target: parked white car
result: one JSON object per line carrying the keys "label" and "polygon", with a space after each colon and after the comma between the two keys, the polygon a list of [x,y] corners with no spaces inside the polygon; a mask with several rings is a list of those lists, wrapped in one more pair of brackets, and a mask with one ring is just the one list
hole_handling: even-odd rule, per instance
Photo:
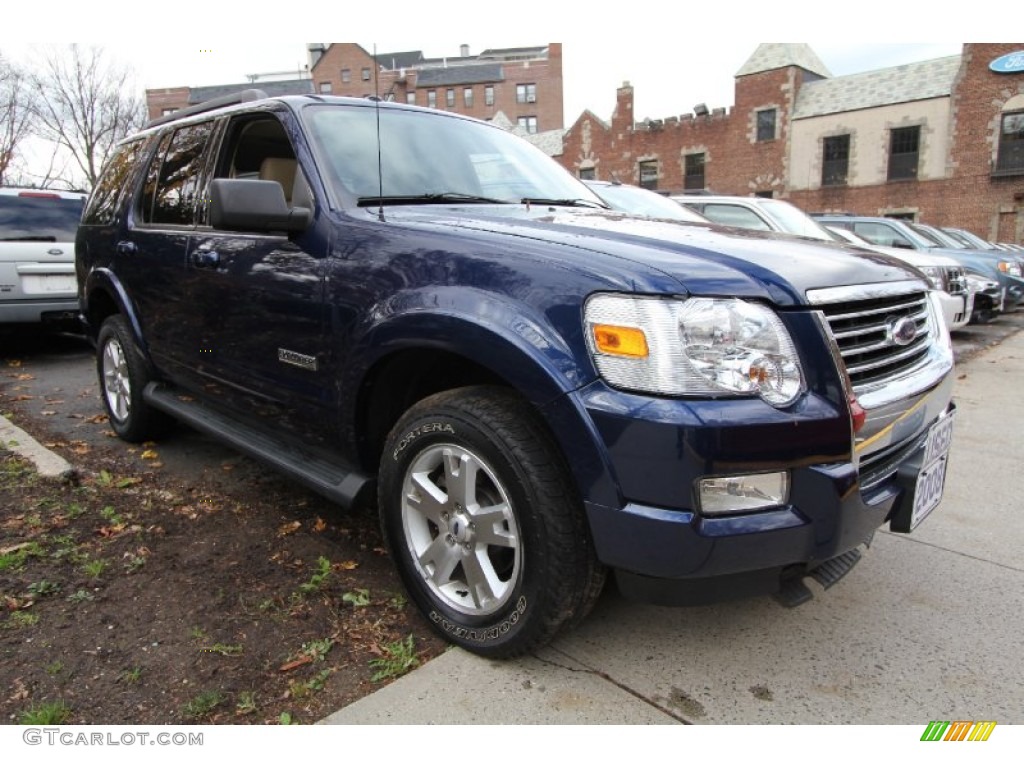
{"label": "parked white car", "polygon": [[926,275],[934,288],[939,292],[947,327],[951,330],[962,328],[969,323],[973,311],[975,294],[967,279],[965,268],[952,258],[925,252],[875,245],[846,229],[825,225],[826,229],[846,241],[866,249],[899,259],[915,267]]}
{"label": "parked white car", "polygon": [[77,327],[79,308],[74,260],[74,241],[86,197],[85,193],[6,187],[0,189],[0,324],[22,324],[33,325],[53,323],[66,327]]}

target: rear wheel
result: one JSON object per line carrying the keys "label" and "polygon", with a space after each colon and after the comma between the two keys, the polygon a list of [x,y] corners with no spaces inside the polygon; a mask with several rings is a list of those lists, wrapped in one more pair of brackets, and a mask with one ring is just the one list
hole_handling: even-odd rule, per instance
{"label": "rear wheel", "polygon": [[558,451],[528,404],[496,387],[472,387],[439,394],[418,403],[405,414],[389,435],[382,460],[378,495],[384,533],[406,587],[414,601],[443,637],[469,650],[490,657],[509,657],[526,653],[548,642],[561,628],[580,619],[591,606],[604,578],[604,570],[596,560],[578,496]]}
{"label": "rear wheel", "polygon": [[113,430],[123,439],[133,442],[139,442],[160,436],[172,422],[169,416],[152,408],[143,400],[143,389],[149,381],[145,363],[135,349],[134,342],[126,321],[122,315],[113,315],[103,320],[97,340],[97,371],[104,404]]}

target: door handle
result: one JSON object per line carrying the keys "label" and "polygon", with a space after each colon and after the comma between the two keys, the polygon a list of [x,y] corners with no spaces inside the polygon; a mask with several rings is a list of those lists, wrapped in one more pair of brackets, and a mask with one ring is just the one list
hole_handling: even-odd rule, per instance
{"label": "door handle", "polygon": [[211,269],[218,268],[220,261],[219,253],[213,250],[201,249],[194,251],[191,255],[191,261],[193,265],[199,268]]}
{"label": "door handle", "polygon": [[130,241],[119,241],[116,246],[116,251],[119,256],[132,256],[136,254],[137,248],[134,242]]}

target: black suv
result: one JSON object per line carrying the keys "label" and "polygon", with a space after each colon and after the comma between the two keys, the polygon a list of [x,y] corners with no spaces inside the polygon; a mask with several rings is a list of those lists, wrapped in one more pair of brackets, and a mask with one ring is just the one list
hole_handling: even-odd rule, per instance
{"label": "black suv", "polygon": [[121,143],[89,200],[76,242],[82,312],[97,346],[98,376],[112,427],[126,440],[151,439],[171,418],[185,421],[311,485],[341,505],[377,504],[386,540],[412,599],[441,635],[478,653],[501,658],[530,651],[588,613],[609,570],[630,597],[670,604],[757,592],[779,592],[794,604],[808,596],[805,575],[830,583],[847,571],[880,524],[908,532],[940,501],[952,426],[952,350],[933,295],[919,273],[877,254],[697,223],[638,218],[611,211],[590,190],[536,148],[498,127],[449,113],[390,103],[317,96],[272,98],[249,92],[162,118]]}

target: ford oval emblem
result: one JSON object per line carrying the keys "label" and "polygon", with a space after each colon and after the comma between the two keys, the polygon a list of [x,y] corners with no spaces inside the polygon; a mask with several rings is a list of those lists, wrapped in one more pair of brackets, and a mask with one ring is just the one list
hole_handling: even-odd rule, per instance
{"label": "ford oval emblem", "polygon": [[991,71],[1004,74],[1011,73],[1024,72],[1024,51],[1017,51],[1000,57],[990,62],[989,67]]}
{"label": "ford oval emblem", "polygon": [[912,318],[904,317],[893,322],[889,328],[889,335],[892,342],[899,346],[908,346],[917,336],[918,330],[916,322]]}
{"label": "ford oval emblem", "polygon": [[53,256],[61,255],[63,254],[63,250],[57,248],[53,248],[46,251],[50,255],[55,255]]}

